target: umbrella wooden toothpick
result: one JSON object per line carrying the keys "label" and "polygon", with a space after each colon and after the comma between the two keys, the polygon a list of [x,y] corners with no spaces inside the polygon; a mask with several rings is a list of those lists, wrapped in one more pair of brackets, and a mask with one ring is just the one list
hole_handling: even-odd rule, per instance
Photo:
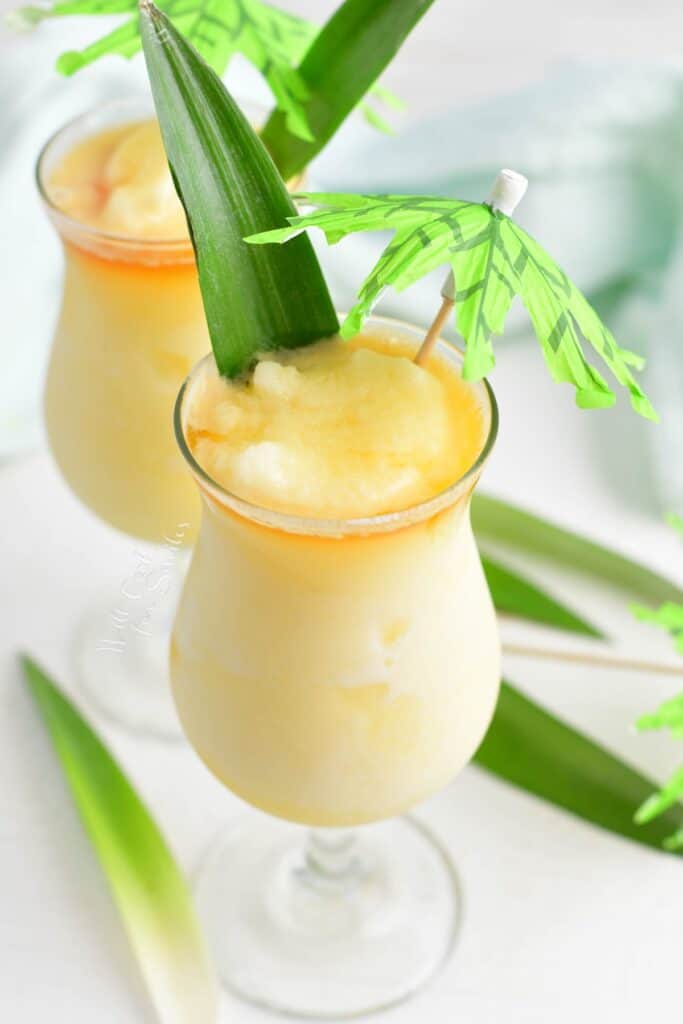
{"label": "umbrella wooden toothpick", "polygon": [[[526,192],[528,185],[528,179],[519,173],[508,169],[504,169],[499,172],[494,183],[488,203],[493,210],[498,210],[510,217]],[[443,301],[439,310],[427,333],[414,361],[417,365],[425,365],[453,309],[455,297],[455,278],[451,269],[442,288]]]}

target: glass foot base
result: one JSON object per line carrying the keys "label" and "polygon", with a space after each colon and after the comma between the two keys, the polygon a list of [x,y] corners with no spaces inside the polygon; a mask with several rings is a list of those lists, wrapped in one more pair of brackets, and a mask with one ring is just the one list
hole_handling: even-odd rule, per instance
{"label": "glass foot base", "polygon": [[383,1009],[401,1002],[422,987],[446,961],[455,939],[459,903],[455,873],[445,852],[421,825],[407,817],[366,827],[354,833],[324,829],[310,833],[307,844],[305,829],[259,815],[236,822],[210,849],[197,880],[196,902],[222,981],[232,993],[268,1009],[302,1017],[337,1020]]}
{"label": "glass foot base", "polygon": [[129,731],[165,740],[181,741],[182,733],[171,695],[168,665],[170,621],[161,628],[149,631],[128,623],[120,624],[121,615],[117,603],[113,600],[90,610],[81,624],[77,638],[76,663],[78,684],[87,701],[106,718]]}

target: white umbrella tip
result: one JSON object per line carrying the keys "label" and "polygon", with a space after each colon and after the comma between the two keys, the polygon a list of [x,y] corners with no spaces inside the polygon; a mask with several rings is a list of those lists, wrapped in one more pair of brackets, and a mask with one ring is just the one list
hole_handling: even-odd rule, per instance
{"label": "white umbrella tip", "polygon": [[507,216],[511,216],[528,189],[528,179],[523,175],[511,169],[502,169],[497,176],[492,189],[489,203],[495,209],[499,210]]}

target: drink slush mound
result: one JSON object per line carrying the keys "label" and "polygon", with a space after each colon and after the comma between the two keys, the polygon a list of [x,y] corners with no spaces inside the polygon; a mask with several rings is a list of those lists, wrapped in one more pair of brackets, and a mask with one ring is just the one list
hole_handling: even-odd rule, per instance
{"label": "drink slush mound", "polygon": [[297,351],[263,357],[248,380],[220,379],[211,360],[205,360],[192,375],[180,401],[181,439],[205,500],[205,514],[175,626],[171,658],[172,685],[185,732],[210,769],[239,796],[273,815],[317,826],[348,826],[397,815],[441,787],[470,760],[488,725],[498,693],[500,667],[495,615],[469,524],[469,496],[478,476],[478,462],[492,431],[493,412],[486,385],[463,382],[455,355],[444,346],[425,368],[412,364],[418,333],[377,320],[351,343],[333,339]]}
{"label": "drink slush mound", "polygon": [[185,214],[172,181],[158,123],[154,119],[124,124],[100,132],[74,145],[48,175],[46,185],[48,196],[59,209],[73,220],[102,232],[129,238],[161,240],[189,239]]}
{"label": "drink slush mound", "polygon": [[444,362],[438,360],[427,370],[412,363],[410,349],[395,339],[370,334],[350,342],[334,340],[260,359],[249,383],[232,383],[220,377],[209,362],[193,382],[188,413],[188,440],[197,460],[217,483],[251,502],[288,513],[326,518],[357,518],[399,510],[431,498],[452,484],[472,465],[482,447],[483,415],[474,391]]}
{"label": "drink slush mound", "polygon": [[116,105],[90,114],[63,129],[48,143],[39,163],[39,181],[48,212],[64,244],[65,274],[63,301],[48,371],[45,401],[47,428],[51,448],[64,478],[76,495],[101,518],[127,534],[156,543],[176,535],[181,523],[185,542],[192,540],[199,514],[199,504],[173,440],[172,411],[177,391],[195,362],[209,350],[209,340],[185,216],[172,182],[156,121],[138,120],[113,125],[107,121],[117,109]]}

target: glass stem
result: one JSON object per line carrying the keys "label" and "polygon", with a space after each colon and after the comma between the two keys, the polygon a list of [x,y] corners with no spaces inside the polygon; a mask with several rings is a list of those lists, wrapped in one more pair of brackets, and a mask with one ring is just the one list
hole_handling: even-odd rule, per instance
{"label": "glass stem", "polygon": [[358,880],[364,875],[357,847],[357,835],[353,830],[333,829],[311,829],[308,833],[305,849],[305,871],[309,884],[328,886],[339,884],[348,885],[349,881]]}

